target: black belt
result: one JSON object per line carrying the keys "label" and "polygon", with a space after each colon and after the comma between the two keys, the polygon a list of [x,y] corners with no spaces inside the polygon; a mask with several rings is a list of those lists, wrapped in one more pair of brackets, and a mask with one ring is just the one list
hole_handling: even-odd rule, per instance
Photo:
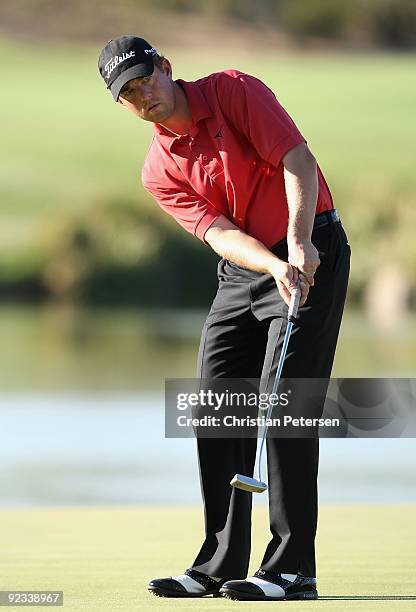
{"label": "black belt", "polygon": [[[318,214],[315,217],[313,228],[314,229],[327,225],[330,223],[335,223],[341,221],[336,209],[331,209]],[[287,238],[284,238],[281,240],[270,249],[273,253],[276,248],[277,250],[285,245],[287,249]]]}
{"label": "black belt", "polygon": [[331,209],[318,214],[315,217],[313,228],[318,228],[329,224],[330,223],[340,222],[340,218],[336,210],[337,209]]}

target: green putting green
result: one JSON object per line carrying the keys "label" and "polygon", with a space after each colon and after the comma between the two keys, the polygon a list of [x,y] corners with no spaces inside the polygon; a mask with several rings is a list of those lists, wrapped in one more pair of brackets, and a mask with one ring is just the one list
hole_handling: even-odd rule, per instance
{"label": "green putting green", "polygon": [[[121,508],[80,507],[40,509],[1,509],[0,514],[0,590],[64,590],[64,609],[71,612],[157,610],[229,610],[244,607],[257,610],[275,607],[276,603],[235,602],[219,598],[176,600],[155,597],[147,592],[147,582],[150,578],[180,573],[191,563],[202,538],[203,516],[201,509],[192,507],[137,507]],[[390,610],[404,612],[416,609],[414,525],[416,505],[374,506],[323,506],[320,510],[317,544],[318,586],[322,600],[307,602],[278,602],[293,612],[308,609],[331,611],[346,610]],[[257,568],[269,536],[266,508],[256,507],[253,516],[253,546],[250,573]]]}

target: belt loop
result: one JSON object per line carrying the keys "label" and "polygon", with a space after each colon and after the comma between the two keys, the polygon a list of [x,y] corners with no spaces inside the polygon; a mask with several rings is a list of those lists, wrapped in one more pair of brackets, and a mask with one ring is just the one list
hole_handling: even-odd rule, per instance
{"label": "belt loop", "polygon": [[332,219],[331,216],[330,211],[326,210],[321,213],[326,217],[327,221],[329,224],[332,223]]}
{"label": "belt loop", "polygon": [[329,223],[331,224],[335,224],[336,223],[338,219],[338,215],[336,209],[332,209],[330,210],[324,211]]}

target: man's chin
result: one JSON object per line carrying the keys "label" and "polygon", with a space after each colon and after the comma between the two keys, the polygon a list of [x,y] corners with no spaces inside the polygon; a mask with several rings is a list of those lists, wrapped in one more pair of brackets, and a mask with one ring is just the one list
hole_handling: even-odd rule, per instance
{"label": "man's chin", "polygon": [[146,114],[141,117],[147,121],[155,123],[160,123],[167,119],[168,115],[164,112],[156,112],[150,113],[152,112],[147,112]]}

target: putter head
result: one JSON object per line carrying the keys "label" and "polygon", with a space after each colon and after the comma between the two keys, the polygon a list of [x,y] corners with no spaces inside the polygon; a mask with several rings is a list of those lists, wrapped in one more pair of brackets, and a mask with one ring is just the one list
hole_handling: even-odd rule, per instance
{"label": "putter head", "polygon": [[245,476],[240,474],[236,474],[230,482],[231,486],[250,492],[255,492],[259,493],[263,492],[268,489],[267,484],[254,478]]}

